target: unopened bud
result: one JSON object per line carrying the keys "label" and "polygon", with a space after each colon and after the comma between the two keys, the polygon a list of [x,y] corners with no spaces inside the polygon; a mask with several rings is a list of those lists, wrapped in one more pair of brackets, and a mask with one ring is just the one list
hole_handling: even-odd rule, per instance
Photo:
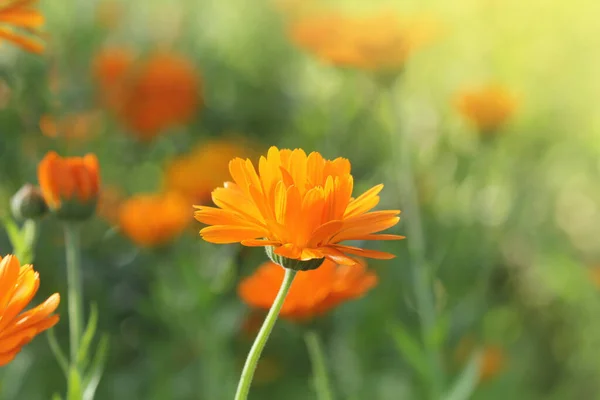
{"label": "unopened bud", "polygon": [[31,184],[25,184],[20,190],[15,193],[11,200],[11,210],[15,218],[23,220],[28,219],[38,219],[44,216],[48,211],[48,207],[39,188]]}

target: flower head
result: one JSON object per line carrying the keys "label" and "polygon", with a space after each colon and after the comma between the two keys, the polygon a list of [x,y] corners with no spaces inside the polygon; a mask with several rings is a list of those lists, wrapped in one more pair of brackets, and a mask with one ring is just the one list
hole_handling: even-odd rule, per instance
{"label": "flower head", "polygon": [[75,220],[88,218],[92,215],[96,207],[100,184],[98,160],[94,154],[88,154],[82,157],[70,157],[62,158],[55,152],[48,152],[38,166],[38,180],[45,200],[51,210],[61,218]]}
{"label": "flower head", "polygon": [[38,0],[7,0],[0,7],[0,38],[11,42],[27,51],[38,54],[44,52],[44,43],[39,39],[37,30],[44,24],[45,20],[44,16],[38,11],[34,7]]}
{"label": "flower head", "polygon": [[31,265],[20,265],[19,261],[15,256],[9,255],[4,258],[0,257],[0,366],[8,364],[20,351],[23,346],[27,344],[37,335],[55,325],[59,319],[59,315],[52,315],[60,303],[60,297],[58,293],[54,294],[41,304],[27,311],[22,312],[31,301],[37,292],[40,282],[38,273],[34,271]]}
{"label": "flower head", "polygon": [[320,59],[333,65],[359,69],[377,73],[392,74],[398,73],[403,67],[408,57],[428,40],[432,32],[432,27],[430,23],[415,19],[407,21],[402,20],[392,13],[384,12],[370,16],[345,16],[338,13],[329,13],[310,15],[296,21],[291,27],[291,37],[296,44],[312,53]]}
{"label": "flower head", "polygon": [[481,133],[493,133],[505,123],[514,113],[517,105],[514,97],[504,87],[496,85],[489,85],[480,88],[466,91],[458,95],[456,103],[459,111],[466,119],[470,120]]}
{"label": "flower head", "polygon": [[[377,284],[378,278],[373,272],[367,270],[364,263],[360,263],[355,266],[338,266],[333,262],[326,260],[318,269],[299,273],[293,282],[280,313],[283,318],[299,321],[306,320],[326,313],[346,301],[360,297]],[[271,307],[281,285],[284,275],[284,269],[272,262],[267,262],[259,267],[253,275],[245,279],[239,284],[238,293],[243,301],[253,307],[267,310]]]}
{"label": "flower head", "polygon": [[137,244],[144,247],[151,247],[165,244],[183,232],[191,219],[190,204],[179,194],[173,192],[162,194],[142,194],[134,196],[122,203],[119,209],[119,225],[124,234]]}
{"label": "flower head", "polygon": [[219,140],[198,145],[191,152],[173,159],[166,167],[164,178],[166,189],[170,191],[176,191],[197,202],[203,203],[209,201],[211,192],[215,187],[229,179],[228,162],[235,157],[244,157],[249,155],[248,146],[233,140]]}
{"label": "flower head", "polygon": [[30,184],[26,184],[14,194],[11,200],[11,210],[15,218],[24,220],[27,219],[38,219],[44,216],[48,211],[48,207],[39,188]]}
{"label": "flower head", "polygon": [[353,178],[350,172],[350,162],[346,159],[325,160],[317,151],[308,155],[301,149],[290,150],[271,147],[266,157],[261,156],[257,172],[249,159],[236,158],[230,162],[229,169],[234,182],[226,182],[224,186],[212,191],[212,200],[217,207],[196,206],[195,216],[198,221],[212,226],[205,227],[199,232],[206,241],[214,243],[232,243],[239,242],[247,246],[271,246],[274,254],[290,259],[305,261],[327,258],[339,264],[352,265],[357,262],[347,254],[373,258],[385,259],[394,258],[392,254],[340,244],[348,240],[402,240],[403,236],[376,233],[394,226],[399,220],[397,210],[368,212],[379,203],[379,193],[384,185],[377,185],[356,198],[352,198]]}
{"label": "flower head", "polygon": [[140,139],[149,140],[165,129],[188,122],[194,117],[201,102],[201,83],[193,65],[184,56],[164,51],[157,51],[144,59],[138,60],[128,51],[122,49],[112,50],[99,54],[94,69],[105,104],[127,128]]}

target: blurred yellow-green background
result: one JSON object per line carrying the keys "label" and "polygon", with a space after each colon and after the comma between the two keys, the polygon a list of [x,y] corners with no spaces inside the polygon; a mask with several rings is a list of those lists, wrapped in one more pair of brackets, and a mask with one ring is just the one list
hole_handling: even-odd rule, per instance
{"label": "blurred yellow-green background", "polygon": [[[99,310],[98,331],[108,334],[111,347],[95,399],[231,399],[256,330],[250,329],[255,313],[237,296],[237,284],[267,259],[262,249],[204,243],[197,233],[204,226],[193,219],[193,204],[210,204],[210,191],[230,179],[226,165],[236,155],[255,161],[273,145],[319,152],[328,158],[345,157],[351,161],[357,195],[377,184],[384,183],[379,209],[402,209],[402,221],[390,231],[407,236],[405,241],[364,244],[368,248],[396,253],[396,259],[368,261],[380,282],[360,298],[346,302],[308,324],[322,336],[335,399],[430,399],[431,379],[438,379],[445,400],[556,399],[600,399],[600,113],[596,111],[600,90],[600,3],[596,0],[549,1],[493,0],[415,1],[237,0],[169,1],[110,0],[58,2],[42,1],[37,7],[45,17],[43,54],[32,54],[4,40],[0,48],[0,216],[11,219],[10,198],[25,183],[37,184],[37,165],[49,150],[66,157],[95,153],[100,163],[101,189],[96,215],[81,228],[85,313],[94,302]],[[268,343],[251,391],[250,399],[315,399],[310,360],[302,336],[308,325],[279,320]],[[0,399],[45,400],[65,391],[65,381],[43,332],[0,372]],[[339,20],[331,15],[364,20],[382,14],[381,23],[355,25],[350,38],[368,36],[377,46],[400,24],[409,44],[400,63],[380,69],[334,62],[322,45],[336,39]],[[34,264],[42,279],[35,305],[56,291],[62,294],[61,321],[53,330],[63,348],[68,347],[67,292],[64,243],[60,221],[49,215],[39,222]],[[435,313],[434,325],[423,335],[413,274],[416,262],[423,271]],[[408,220],[421,222],[424,242],[423,255],[411,254]],[[329,16],[308,45],[302,43],[295,26]],[[440,364],[437,377],[431,375],[426,352],[434,352]],[[0,233],[0,255],[14,252],[7,234]],[[361,49],[387,59],[394,47]],[[474,372],[469,370],[470,354],[480,354]],[[415,186],[406,185],[407,165]],[[336,57],[350,57],[336,46]]]}

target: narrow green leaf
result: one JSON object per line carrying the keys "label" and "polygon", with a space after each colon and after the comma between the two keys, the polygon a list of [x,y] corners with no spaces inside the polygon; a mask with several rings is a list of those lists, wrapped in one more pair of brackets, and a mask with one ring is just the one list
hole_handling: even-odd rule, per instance
{"label": "narrow green leaf", "polygon": [[471,357],[469,361],[455,382],[448,394],[444,396],[444,400],[467,400],[471,398],[477,387],[479,380],[479,373],[482,354],[481,351],[476,351]]}
{"label": "narrow green leaf", "polygon": [[47,335],[48,340],[50,348],[66,378],[68,377],[68,370],[69,368],[67,359],[59,344],[57,340],[53,329],[49,329]]}
{"label": "narrow green leaf", "polygon": [[76,368],[72,367],[69,372],[68,385],[67,400],[82,400],[82,386],[81,377],[79,372]]}
{"label": "narrow green leaf", "polygon": [[12,218],[6,216],[1,220],[4,226],[10,241],[13,248],[13,252],[18,258],[24,246],[24,238],[19,228]]}
{"label": "narrow green leaf", "polygon": [[424,378],[428,378],[428,371],[424,352],[419,342],[412,337],[401,323],[398,321],[390,325],[390,332],[395,342],[397,348],[401,355],[418,374]]}
{"label": "narrow green leaf", "polygon": [[80,346],[78,350],[77,361],[82,370],[86,370],[88,363],[88,356],[89,350],[97,328],[98,316],[97,305],[94,303],[92,303],[90,309],[90,315],[84,333],[82,337]]}
{"label": "narrow green leaf", "polygon": [[85,380],[84,385],[85,389],[83,395],[83,400],[93,400],[98,385],[102,376],[108,353],[109,342],[107,334],[104,334],[100,339],[90,370]]}

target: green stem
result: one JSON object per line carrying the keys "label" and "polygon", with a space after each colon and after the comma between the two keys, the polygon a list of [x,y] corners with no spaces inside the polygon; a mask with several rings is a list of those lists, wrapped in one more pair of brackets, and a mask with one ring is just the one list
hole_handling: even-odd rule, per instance
{"label": "green stem", "polygon": [[313,370],[314,382],[318,400],[333,400],[333,395],[331,391],[327,371],[323,347],[318,334],[313,331],[307,331],[304,336]]}
{"label": "green stem", "polygon": [[426,260],[426,249],[417,189],[415,185],[411,159],[410,142],[408,138],[401,129],[399,91],[390,88],[390,104],[393,115],[392,124],[392,134],[395,149],[400,153],[394,158],[400,161],[397,172],[401,178],[400,186],[403,192],[406,215],[407,245],[411,262],[412,285],[414,289],[416,305],[421,327],[421,338],[426,352],[431,382],[427,384],[430,399],[437,400],[441,397],[445,379],[440,355],[436,345],[432,340],[432,333],[436,326],[436,313],[432,279]]}
{"label": "green stem", "polygon": [[248,355],[238,384],[235,400],[245,400],[247,398],[255,370],[261,354],[276,321],[280,311],[283,305],[297,271],[289,269],[285,269],[285,274],[282,284],[271,308],[268,313]]}
{"label": "green stem", "polygon": [[78,353],[80,346],[80,340],[82,333],[82,323],[83,319],[82,298],[83,291],[82,286],[80,258],[80,247],[78,226],[72,223],[64,223],[67,272],[68,294],[68,308],[69,328],[70,354],[71,370],[76,370],[80,374],[78,362]]}

